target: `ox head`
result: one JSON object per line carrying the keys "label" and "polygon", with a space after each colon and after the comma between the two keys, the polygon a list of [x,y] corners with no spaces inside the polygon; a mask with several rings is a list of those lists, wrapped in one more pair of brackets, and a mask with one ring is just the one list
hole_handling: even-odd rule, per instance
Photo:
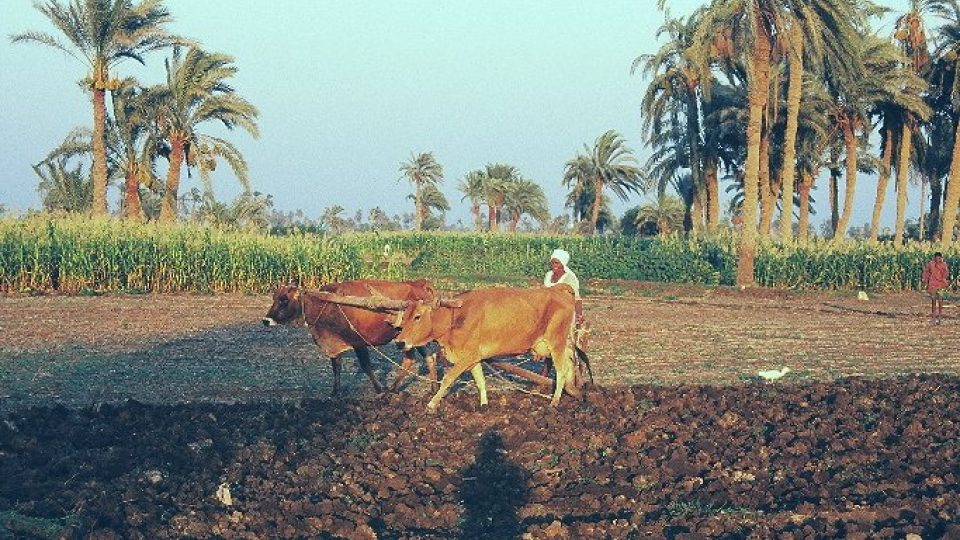
{"label": "ox head", "polygon": [[419,301],[411,303],[391,324],[400,329],[399,334],[393,339],[402,350],[408,351],[415,347],[423,346],[435,339],[433,335],[433,313],[437,303]]}
{"label": "ox head", "polygon": [[262,321],[265,326],[273,326],[279,324],[285,324],[300,319],[303,313],[300,299],[301,295],[301,291],[297,285],[293,284],[289,284],[277,288],[273,295],[273,301],[271,306]]}

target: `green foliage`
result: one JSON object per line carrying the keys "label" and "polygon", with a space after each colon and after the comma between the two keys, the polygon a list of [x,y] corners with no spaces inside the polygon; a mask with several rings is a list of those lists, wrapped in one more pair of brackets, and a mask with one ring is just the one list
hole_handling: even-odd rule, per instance
{"label": "green foliage", "polygon": [[[74,216],[37,215],[21,219],[0,219],[0,290],[34,292],[54,289],[73,294],[113,291],[144,292],[181,292],[185,291],[262,293],[293,277],[310,288],[327,282],[362,277],[397,279],[428,277],[440,288],[464,288],[495,284],[526,286],[539,283],[547,269],[546,263],[552,250],[559,247],[572,253],[571,266],[588,288],[590,279],[633,280],[733,285],[736,275],[736,239],[730,235],[690,239],[678,235],[650,238],[510,234],[375,232],[333,236],[297,233],[277,236],[198,225],[168,226]],[[886,290],[918,289],[921,269],[936,248],[929,244],[912,243],[900,249],[884,244],[816,242],[805,246],[761,243],[755,264],[757,284],[769,287]],[[944,253],[955,277],[960,266],[960,250]]]}
{"label": "green foliage", "polygon": [[356,277],[360,271],[360,257],[355,248],[331,237],[295,234],[279,237],[194,225],[167,226],[81,217],[52,218],[47,215],[20,220],[0,219],[0,288],[18,291],[57,289],[64,292],[99,291],[175,292],[190,291],[226,292],[265,292],[278,283],[297,277],[305,286],[315,287],[322,283]]}

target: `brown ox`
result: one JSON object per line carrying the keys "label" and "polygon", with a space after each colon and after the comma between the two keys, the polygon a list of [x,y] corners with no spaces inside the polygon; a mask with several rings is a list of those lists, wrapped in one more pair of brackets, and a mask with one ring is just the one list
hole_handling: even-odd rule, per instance
{"label": "brown ox", "polygon": [[[455,298],[463,303],[461,308],[445,307],[429,302],[418,302],[408,307],[396,323],[402,329],[395,340],[404,351],[437,340],[446,358],[454,365],[445,374],[438,390],[428,404],[428,410],[434,411],[453,382],[466,371],[470,370],[479,389],[481,406],[487,404],[486,386],[480,362],[484,359],[504,355],[516,355],[532,351],[536,357],[552,357],[556,375],[556,383],[551,405],[557,405],[563,390],[577,397],[580,391],[574,386],[574,347],[572,341],[572,327],[574,320],[574,297],[572,289],[564,284],[552,287],[528,289],[502,288],[478,289],[460,294]],[[582,351],[576,351],[586,360]]]}
{"label": "brown ox", "polygon": [[[323,293],[357,297],[385,297],[393,300],[420,301],[433,299],[435,293],[426,279],[414,281],[400,282],[380,280],[359,280],[328,284],[322,287],[319,293],[304,290],[294,285],[282,286],[275,291],[272,304],[262,322],[267,326],[297,322],[301,322],[306,326],[322,354],[330,358],[334,373],[333,394],[339,394],[342,364],[341,355],[351,350],[355,352],[361,369],[365,372],[378,393],[383,392],[383,387],[374,374],[370,361],[368,345],[377,346],[390,343],[399,331],[390,324],[397,314],[333,303],[321,299]],[[396,390],[414,364],[414,354],[412,350],[405,350],[402,368],[390,390]],[[432,380],[436,380],[435,356],[426,354],[426,349],[418,348],[419,352],[425,357]]]}

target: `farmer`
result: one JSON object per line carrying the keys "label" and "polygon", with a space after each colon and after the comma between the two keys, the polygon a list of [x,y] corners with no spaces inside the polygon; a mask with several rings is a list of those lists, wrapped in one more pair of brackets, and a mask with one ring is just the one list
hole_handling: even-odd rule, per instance
{"label": "farmer", "polygon": [[558,248],[552,252],[550,260],[550,269],[546,274],[543,282],[544,286],[550,287],[560,283],[564,283],[568,285],[574,290],[575,302],[575,321],[577,326],[582,326],[584,319],[582,305],[579,288],[579,281],[575,273],[567,267],[571,258],[567,251]]}
{"label": "farmer", "polygon": [[[582,350],[586,351],[588,330],[585,324],[582,301],[580,296],[579,281],[575,273],[568,266],[570,258],[569,252],[558,248],[551,253],[549,264],[551,269],[544,275],[543,286],[550,287],[562,283],[569,285],[574,290],[575,304],[575,318],[574,343]],[[582,363],[576,371],[578,380],[584,376]],[[541,374],[546,375],[549,366],[545,361]]]}
{"label": "farmer", "polygon": [[921,277],[922,283],[931,299],[931,323],[939,325],[942,319],[943,301],[948,285],[949,279],[949,271],[941,252],[936,252],[931,260],[924,266]]}

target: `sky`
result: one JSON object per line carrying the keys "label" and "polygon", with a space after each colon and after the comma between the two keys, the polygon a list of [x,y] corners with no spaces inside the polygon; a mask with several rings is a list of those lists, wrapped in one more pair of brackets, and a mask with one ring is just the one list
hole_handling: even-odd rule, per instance
{"label": "sky", "polygon": [[[166,0],[175,20],[170,30],[200,42],[205,49],[232,55],[239,70],[232,82],[238,93],[259,108],[260,138],[210,125],[208,132],[228,137],[248,159],[252,189],[272,195],[276,210],[301,211],[316,220],[328,206],[342,205],[347,216],[379,206],[391,215],[412,212],[411,187],[399,178],[399,164],[422,152],[432,152],[445,171],[442,190],[452,206],[446,223],[470,223],[469,206],[455,186],[465,173],[491,163],[507,163],[544,187],[553,216],[563,212],[566,190],[561,183],[564,164],[608,129],[619,131],[642,163],[651,153],[642,144],[640,103],[646,83],[640,74],[631,74],[632,60],[659,48],[655,32],[664,19],[653,0],[352,0],[348,2],[325,0]],[[0,204],[17,212],[40,207],[36,177],[30,167],[61,142],[71,128],[93,124],[90,100],[76,82],[86,75],[85,65],[57,50],[34,43],[10,43],[9,35],[32,30],[56,34],[55,28],[26,0],[0,0],[0,188]],[[129,60],[120,64],[117,73],[152,85],[164,77],[163,54],[150,55],[145,66]],[[875,193],[874,180],[860,175],[852,225],[868,223]],[[236,179],[225,165],[212,174],[216,196],[229,201],[241,191]],[[672,15],[685,15],[706,2],[699,0],[669,0]],[[827,217],[825,181],[815,192],[818,223]],[[616,215],[651,198],[635,194],[625,202],[612,198]],[[892,227],[894,212],[892,181],[882,222]],[[910,192],[909,218],[919,215],[919,189]],[[183,176],[180,193],[199,186],[197,177]],[[879,3],[900,11],[906,8],[908,0],[884,0]],[[120,188],[110,189],[114,209]]]}

